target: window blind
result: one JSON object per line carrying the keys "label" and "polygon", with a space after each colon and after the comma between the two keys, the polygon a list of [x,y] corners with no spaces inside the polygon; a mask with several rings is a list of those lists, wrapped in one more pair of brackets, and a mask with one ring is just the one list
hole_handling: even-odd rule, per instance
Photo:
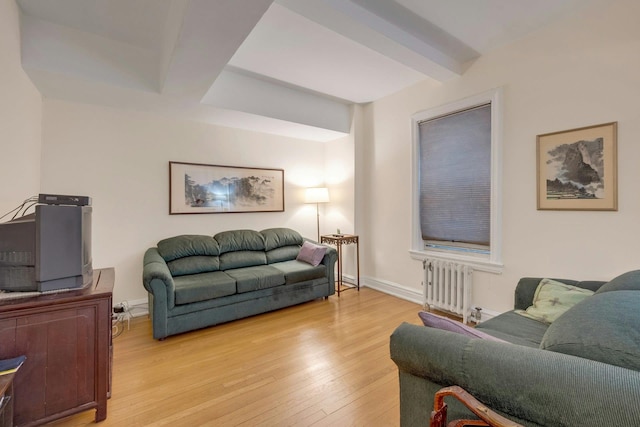
{"label": "window blind", "polygon": [[419,123],[420,173],[420,217],[422,236],[427,243],[443,244],[447,246],[457,246],[478,245],[489,248],[490,240],[491,171],[491,103],[424,121]]}

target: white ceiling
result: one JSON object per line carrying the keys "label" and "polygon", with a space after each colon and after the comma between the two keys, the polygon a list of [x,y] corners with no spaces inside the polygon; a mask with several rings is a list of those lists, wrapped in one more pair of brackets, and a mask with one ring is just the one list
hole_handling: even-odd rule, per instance
{"label": "white ceiling", "polygon": [[478,57],[538,29],[594,0],[180,0],[16,0],[22,11],[22,61],[25,70],[45,97],[165,114],[223,125],[313,140],[331,140],[350,132],[350,104],[371,102],[427,79],[439,82],[457,78]]}

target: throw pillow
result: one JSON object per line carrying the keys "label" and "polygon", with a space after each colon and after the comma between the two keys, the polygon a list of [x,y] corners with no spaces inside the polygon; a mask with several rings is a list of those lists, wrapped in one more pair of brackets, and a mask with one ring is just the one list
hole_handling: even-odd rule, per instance
{"label": "throw pillow", "polygon": [[498,338],[497,338],[457,321],[431,313],[422,311],[418,313],[425,326],[457,333],[474,338],[477,338],[502,342],[507,342]]}
{"label": "throw pillow", "polygon": [[534,295],[533,304],[525,310],[516,310],[516,313],[545,323],[551,323],[572,307],[584,299],[594,294],[593,291],[569,285],[550,279],[545,278],[541,280]]}
{"label": "throw pillow", "polygon": [[301,247],[296,260],[305,262],[314,266],[318,266],[321,262],[325,254],[327,248],[324,246],[317,245],[307,241],[305,241]]}
{"label": "throw pillow", "polygon": [[639,371],[640,371],[640,317],[637,313],[640,302],[640,291],[618,291],[599,294],[584,300],[566,313],[555,322],[549,326],[541,341],[540,348],[546,350],[567,354]]}
{"label": "throw pillow", "polygon": [[624,290],[640,290],[640,270],[636,270],[634,271],[630,271],[618,276],[602,286],[595,292],[599,294],[606,292]]}

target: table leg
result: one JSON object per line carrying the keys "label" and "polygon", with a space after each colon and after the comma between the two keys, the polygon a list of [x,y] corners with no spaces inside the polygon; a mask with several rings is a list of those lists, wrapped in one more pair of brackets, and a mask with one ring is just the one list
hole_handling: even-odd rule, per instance
{"label": "table leg", "polygon": [[340,295],[340,293],[342,285],[342,246],[340,242],[338,242],[336,246],[337,246],[338,258],[337,262],[338,264],[338,276],[337,285],[338,287],[337,292],[338,298]]}
{"label": "table leg", "polygon": [[356,281],[357,285],[357,289],[359,292],[360,284],[360,279],[359,260],[359,243],[360,242],[356,241],[356,255],[357,275],[357,279]]}

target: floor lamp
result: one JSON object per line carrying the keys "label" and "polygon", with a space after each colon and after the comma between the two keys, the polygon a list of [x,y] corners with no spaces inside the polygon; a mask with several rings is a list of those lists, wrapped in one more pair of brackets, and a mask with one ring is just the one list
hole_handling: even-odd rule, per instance
{"label": "floor lamp", "polygon": [[328,188],[324,187],[316,187],[312,188],[307,188],[305,194],[305,203],[316,203],[317,223],[317,241],[320,242],[319,219],[319,203],[325,203],[329,202],[329,195]]}

